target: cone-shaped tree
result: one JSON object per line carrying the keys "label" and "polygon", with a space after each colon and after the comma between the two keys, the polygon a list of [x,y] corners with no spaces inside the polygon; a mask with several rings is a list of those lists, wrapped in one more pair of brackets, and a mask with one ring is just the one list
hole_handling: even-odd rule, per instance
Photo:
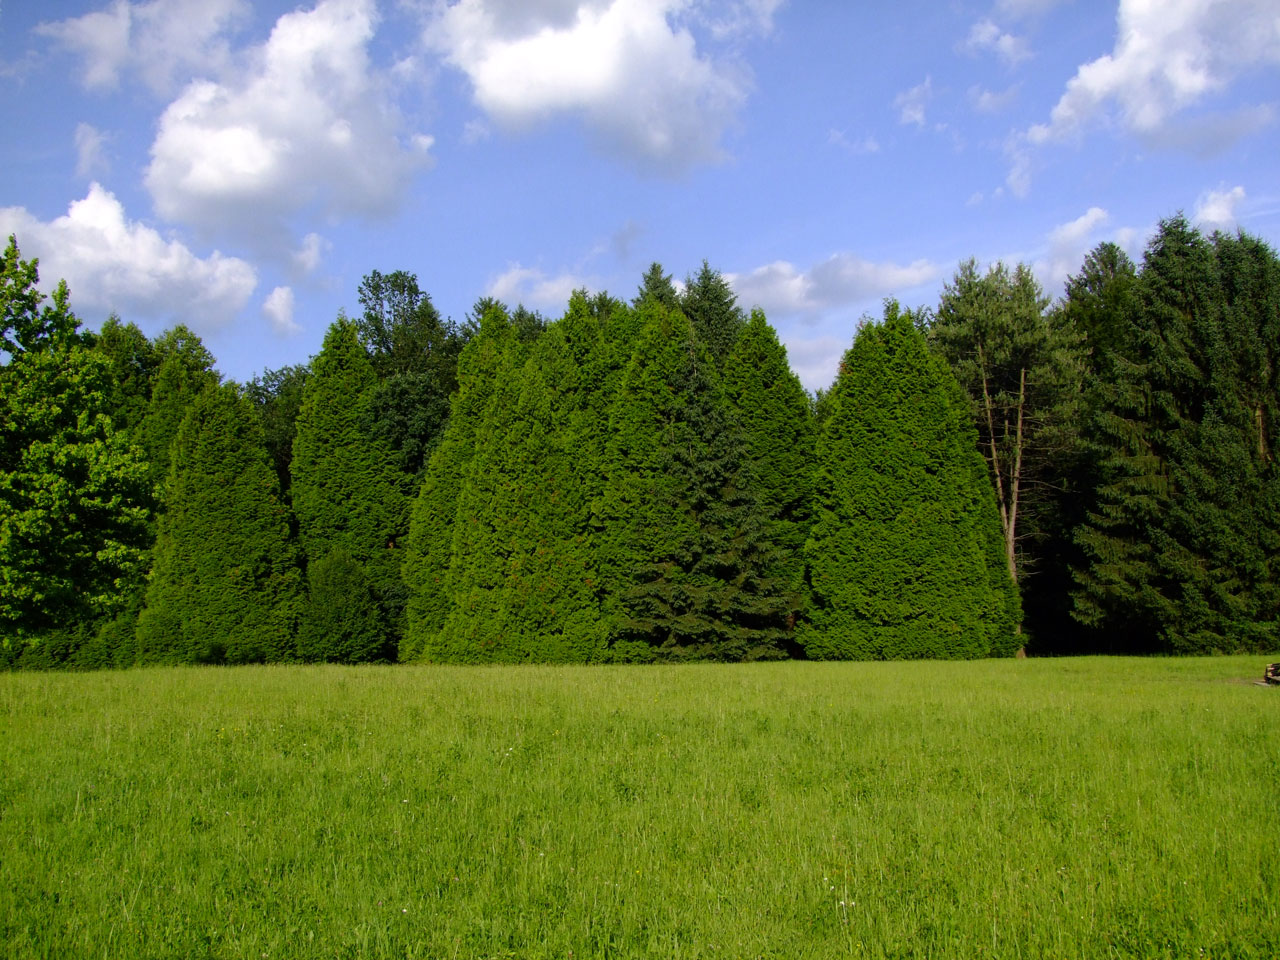
{"label": "cone-shaped tree", "polygon": [[1211,244],[1180,217],[1164,222],[1146,253],[1125,343],[1117,353],[1091,437],[1106,452],[1096,510],[1077,534],[1089,563],[1077,573],[1076,615],[1084,622],[1126,632],[1139,648],[1188,653],[1274,649],[1280,633],[1280,574],[1273,560],[1280,551],[1280,484],[1272,451],[1280,390],[1280,268],[1274,251],[1252,238],[1216,237]]}
{"label": "cone-shaped tree", "polygon": [[453,398],[448,426],[431,457],[412,508],[410,530],[403,556],[402,577],[407,589],[407,631],[400,658],[445,661],[466,657],[466,651],[456,651],[441,644],[441,632],[454,603],[449,584],[459,500],[475,448],[477,436],[493,396],[497,372],[510,350],[515,349],[515,337],[505,308],[497,301],[486,301],[478,322],[478,327],[459,358],[457,371],[459,388]]}
{"label": "cone-shaped tree", "polygon": [[288,661],[293,659],[301,590],[296,550],[290,539],[289,519],[252,405],[229,384],[197,396],[179,428],[172,450],[167,509],[161,520],[145,607],[139,619],[137,639],[138,660],[143,663]]}
{"label": "cone-shaped tree", "polygon": [[704,260],[698,274],[687,276],[684,290],[679,299],[679,305],[692,324],[696,335],[708,350],[718,367],[722,368],[746,323],[742,310],[738,307],[735,295],[726,280]]}
{"label": "cone-shaped tree", "polygon": [[679,305],[679,297],[676,291],[671,275],[664,273],[661,264],[655,261],[650,266],[643,276],[641,284],[633,301],[633,306],[639,307],[645,299],[653,299],[669,310],[676,309]]}
{"label": "cone-shaped tree", "polygon": [[964,398],[942,360],[931,354],[911,315],[888,303],[883,324],[864,323],[843,360],[817,447],[816,519],[805,549],[813,602],[799,634],[809,657],[817,659],[969,658],[1014,652],[1017,598],[995,552],[999,534],[990,489],[983,481]]}
{"label": "cone-shaped tree", "polygon": [[778,541],[785,551],[776,574],[793,590],[800,590],[803,566],[801,549],[807,535],[813,474],[815,434],[810,400],[788,363],[785,349],[760,310],[753,311],[725,364],[724,390],[740,425],[744,451],[752,469],[755,496],[767,520],[778,528]]}
{"label": "cone-shaped tree", "polygon": [[157,356],[162,357],[151,386],[148,405],[137,432],[137,438],[151,465],[151,475],[157,487],[162,489],[170,471],[170,451],[179,427],[195,398],[219,383],[219,376],[213,368],[213,358],[194,335],[184,327],[178,327],[162,336],[156,343]]}
{"label": "cone-shaped tree", "polygon": [[780,549],[751,492],[751,473],[711,359],[682,313],[665,309],[655,298],[646,298],[638,308],[643,325],[611,412],[605,467],[606,482],[597,511],[600,528],[600,557],[606,590],[605,609],[616,659],[697,658],[731,660],[779,656],[790,598],[770,576]]}
{"label": "cone-shaped tree", "polygon": [[365,407],[378,380],[366,352],[358,340],[354,324],[342,316],[329,329],[305,387],[293,447],[291,495],[302,548],[308,563],[319,561],[341,547],[361,565],[393,628],[398,629],[404,608],[404,594],[399,575],[400,553],[398,546],[407,531],[409,506],[393,451],[385,441],[368,435],[361,429]]}

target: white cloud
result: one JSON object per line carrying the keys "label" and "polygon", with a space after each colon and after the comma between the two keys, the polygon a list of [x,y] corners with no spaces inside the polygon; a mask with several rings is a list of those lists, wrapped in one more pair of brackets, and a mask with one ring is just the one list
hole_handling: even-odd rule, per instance
{"label": "white cloud", "polygon": [[521,304],[538,309],[553,309],[564,308],[574,290],[588,286],[583,278],[567,272],[548,277],[541,269],[522,266],[517,262],[489,283],[487,294],[512,306]]}
{"label": "white cloud", "polygon": [[918,260],[905,266],[889,263],[874,263],[842,252],[834,255],[805,271],[800,271],[790,262],[778,261],[759,267],[745,274],[724,274],[740,301],[746,307],[759,306],[768,313],[797,314],[853,305],[917,287],[937,279],[939,269],[927,260]]}
{"label": "white cloud", "polygon": [[1109,212],[1095,205],[1079,217],[1052,229],[1047,236],[1047,254],[1045,259],[1036,263],[1035,270],[1046,290],[1052,294],[1062,288],[1069,275],[1079,270],[1085,256],[1097,243],[1095,237],[1098,229],[1109,220]]}
{"label": "white cloud", "polygon": [[995,54],[1011,66],[1016,65],[1030,58],[1031,54],[1024,39],[1003,31],[991,20],[987,19],[977,22],[972,26],[963,46],[970,53],[990,52]]}
{"label": "white cloud", "polygon": [[899,122],[905,125],[910,124],[923,128],[926,123],[926,107],[928,102],[932,97],[932,87],[931,76],[926,76],[925,80],[920,84],[898,94],[893,101],[893,105],[899,112]]}
{"label": "white cloud", "polygon": [[[690,5],[687,0],[544,0],[538,4],[505,0],[463,0],[442,9],[427,30],[427,41],[453,66],[465,73],[471,82],[476,103],[494,123],[511,130],[526,129],[560,113],[578,116],[604,147],[646,168],[672,174],[721,157],[720,139],[746,97],[749,85],[744,69],[733,59],[714,59],[698,49],[691,31],[674,19]],[[739,3],[735,29],[754,22],[756,31],[770,22],[775,2]]]}
{"label": "white cloud", "polygon": [[791,368],[806,388],[811,391],[828,388],[834,383],[840,360],[851,343],[851,338],[843,339],[833,336],[822,336],[811,338],[802,338],[789,334],[781,335]]}
{"label": "white cloud", "polygon": [[324,256],[332,250],[332,243],[316,233],[312,232],[306,235],[298,249],[293,253],[292,258],[295,266],[305,274],[310,274],[315,272]]}
{"label": "white cloud", "polygon": [[878,153],[881,148],[877,139],[871,134],[851,141],[842,131],[832,128],[828,134],[828,142],[841,148],[854,155],[866,155]]}
{"label": "white cloud", "polygon": [[288,337],[300,333],[303,329],[294,319],[295,300],[292,289],[286,285],[274,288],[262,304],[262,313],[266,317],[273,332],[279,336]]}
{"label": "white cloud", "polygon": [[1275,0],[1120,0],[1116,42],[1113,52],[1081,65],[1050,114],[1049,123],[1032,126],[1026,136],[1035,144],[1071,138],[1097,119],[1109,115],[1109,106],[1114,103],[1122,126],[1143,136],[1158,136],[1177,113],[1226,88],[1238,73],[1260,64],[1280,64],[1280,17],[1276,13]]}
{"label": "white cloud", "polygon": [[77,153],[76,175],[82,177],[90,176],[95,172],[106,167],[106,163],[103,151],[106,138],[103,133],[91,125],[83,122],[77,125],[74,134],[74,141]]}
{"label": "white cloud", "polygon": [[1012,86],[1003,91],[991,91],[979,85],[971,86],[968,92],[969,98],[975,109],[981,113],[996,113],[1004,110],[1016,100],[1019,90],[1017,85]]}
{"label": "white cloud", "polygon": [[301,211],[378,216],[393,210],[411,174],[428,162],[429,137],[416,136],[405,146],[396,134],[399,122],[382,80],[371,72],[366,48],[374,32],[373,0],[322,0],[313,9],[286,14],[278,20],[266,44],[249,54],[250,69],[228,82],[193,81],[162,114],[145,179],[160,216],[211,231],[226,230],[265,246],[281,245],[287,219]]}
{"label": "white cloud", "polygon": [[115,0],[107,8],[74,18],[41,24],[36,31],[83,57],[82,81],[89,89],[109,89],[118,86],[121,73],[134,70],[154,91],[165,93],[194,74],[224,68],[231,58],[225,34],[247,18],[251,8],[245,0],[152,0],[142,3]]}
{"label": "white cloud", "polygon": [[62,277],[70,287],[73,309],[89,320],[116,310],[127,319],[138,317],[182,321],[195,328],[212,329],[226,324],[244,307],[256,285],[256,272],[247,262],[215,252],[201,259],[177,239],[165,239],[155,229],[126,219],[123,207],[113,194],[93,182],[85,199],[71,203],[67,214],[45,224],[21,207],[0,208],[0,235],[16,234],[25,257],[39,257],[42,284],[49,289]]}
{"label": "white cloud", "polygon": [[1194,221],[1208,230],[1228,232],[1234,230],[1237,224],[1236,208],[1245,200],[1246,194],[1242,186],[1238,185],[1229,190],[1209,191],[1199,199],[1193,217]]}

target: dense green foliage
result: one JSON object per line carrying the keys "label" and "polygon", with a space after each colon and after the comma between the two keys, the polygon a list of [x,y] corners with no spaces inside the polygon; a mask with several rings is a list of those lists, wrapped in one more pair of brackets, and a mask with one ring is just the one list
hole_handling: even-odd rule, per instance
{"label": "dense green foliage", "polygon": [[1078,572],[1077,614],[1087,623],[1122,627],[1147,646],[1179,652],[1273,650],[1280,639],[1280,577],[1274,562],[1280,554],[1280,477],[1272,453],[1280,399],[1280,262],[1273,251],[1252,238],[1217,235],[1208,241],[1179,217],[1163,223],[1147,252],[1122,340],[1109,359],[1112,373],[1093,425],[1093,440],[1105,453],[1096,507],[1078,535],[1090,563]]}
{"label": "dense green foliage", "polygon": [[842,663],[613,667],[297,667],[0,675],[0,795],[0,941],[9,960],[82,957],[413,958],[806,958],[1031,958],[1140,960],[1201,957],[1270,960],[1280,939],[1280,871],[1266,831],[1280,793],[1280,718],[1275,693],[1237,681],[1257,674],[1258,657],[1207,659],[1053,659],[945,664]]}
{"label": "dense green foliage", "polygon": [[817,446],[818,471],[814,524],[805,550],[812,600],[800,639],[811,659],[968,658],[1010,654],[1016,648],[1017,594],[989,547],[997,537],[989,488],[975,465],[977,454],[963,398],[942,362],[931,354],[911,315],[890,301],[881,324],[864,323],[843,360]]}
{"label": "dense green foliage", "polygon": [[[483,296],[462,325],[441,316],[410,271],[370,272],[359,286],[360,317],[338,316],[316,358],[226,387],[201,339],[181,323],[153,338],[113,315],[96,333],[81,332],[62,284],[47,303],[12,238],[2,258],[0,352],[0,663],[28,667],[125,665],[153,661],[304,659],[316,661],[585,662],[802,657],[972,657],[1015,653],[1264,651],[1280,647],[1280,499],[1273,436],[1280,405],[1280,262],[1271,248],[1247,236],[1204,238],[1178,217],[1163,225],[1139,267],[1112,243],[1098,246],[1052,305],[1027,267],[962,263],[937,306],[864,321],[833,386],[807,396],[762,311],[740,309],[730,283],[706,262],[680,286],[654,262],[631,303],[576,291],[559,320]],[[233,484],[230,464],[252,465]]]}
{"label": "dense green foliage", "polygon": [[160,520],[153,570],[137,629],[137,661],[141,663],[192,663],[285,661],[294,659],[300,596],[300,579],[285,506],[263,444],[262,430],[252,406],[231,384],[207,389],[193,401],[173,443],[166,509]]}

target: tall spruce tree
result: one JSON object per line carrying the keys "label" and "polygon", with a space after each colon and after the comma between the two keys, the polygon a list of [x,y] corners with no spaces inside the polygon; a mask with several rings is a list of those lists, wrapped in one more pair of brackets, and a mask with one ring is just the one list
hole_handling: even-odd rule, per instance
{"label": "tall spruce tree", "polygon": [[679,296],[674,285],[672,276],[664,273],[661,264],[655,261],[650,266],[642,277],[642,281],[632,305],[639,308],[645,299],[653,299],[669,311],[679,308]]}
{"label": "tall spruce tree", "polygon": [[135,434],[150,463],[152,480],[161,493],[161,503],[165,500],[163,488],[170,471],[170,451],[179,427],[195,398],[206,390],[216,386],[220,378],[214,367],[214,359],[196,335],[180,324],[160,336],[155,343],[155,352],[160,361],[152,383],[146,412]]}
{"label": "tall spruce tree", "polygon": [[816,518],[805,549],[812,604],[798,634],[808,656],[815,659],[967,658],[1010,654],[1016,649],[1017,595],[998,555],[998,534],[990,490],[983,480],[965,399],[942,361],[930,353],[911,315],[889,301],[882,324],[864,323],[843,359],[817,445]]}
{"label": "tall spruce tree", "polygon": [[696,335],[708,350],[719,368],[723,367],[746,323],[746,319],[730,286],[720,273],[710,267],[705,259],[698,274],[688,276],[679,299],[680,308],[692,323]]}
{"label": "tall spruce tree", "polygon": [[361,565],[393,628],[393,636],[380,638],[392,650],[401,627],[405,598],[399,572],[400,544],[408,530],[409,502],[403,488],[404,478],[396,467],[394,450],[382,439],[370,436],[363,429],[367,406],[377,385],[377,376],[352,323],[342,316],[330,326],[303,393],[293,447],[291,492],[301,545],[308,565],[321,561],[340,547]]}
{"label": "tall spruce tree", "polygon": [[1185,653],[1274,649],[1279,638],[1280,578],[1272,560],[1280,549],[1280,489],[1271,452],[1277,405],[1276,369],[1280,358],[1280,276],[1274,251],[1250,237],[1205,239],[1180,216],[1164,222],[1146,252],[1126,340],[1116,355],[1101,411],[1093,423],[1092,439],[1105,453],[1096,509],[1076,534],[1089,563],[1077,572],[1076,614],[1082,622],[1131,637],[1131,647]]}
{"label": "tall spruce tree", "polygon": [[726,397],[740,426],[744,451],[752,471],[754,494],[768,522],[774,526],[783,554],[774,573],[800,598],[804,560],[800,552],[808,533],[815,451],[815,433],[811,402],[788,363],[786,352],[761,310],[754,310],[726,360],[723,379]]}
{"label": "tall spruce tree", "polygon": [[409,533],[402,559],[402,575],[407,591],[407,626],[400,659],[421,659],[435,662],[465,659],[468,653],[442,643],[442,629],[455,604],[449,582],[454,556],[453,546],[458,517],[458,505],[475,447],[478,432],[493,396],[497,372],[514,346],[514,335],[507,312],[499,302],[490,299],[479,304],[474,330],[457,363],[459,388],[452,400],[449,422],[430,459],[412,507]]}
{"label": "tall spruce tree", "polygon": [[781,656],[790,601],[783,587],[768,575],[776,567],[780,546],[752,494],[751,472],[713,364],[683,313],[666,309],[656,297],[646,297],[638,308],[642,326],[610,414],[610,435],[605,458],[605,485],[597,511],[601,542],[600,559],[606,591],[604,610],[611,631],[613,656],[620,660],[687,659],[737,660]]}
{"label": "tall spruce tree", "polygon": [[168,482],[168,506],[161,518],[151,578],[137,629],[137,660],[142,663],[219,662],[277,662],[293,660],[300,602],[300,578],[295,547],[290,537],[288,512],[279,495],[278,483],[264,447],[261,426],[249,401],[230,384],[202,392],[193,402],[174,439]]}

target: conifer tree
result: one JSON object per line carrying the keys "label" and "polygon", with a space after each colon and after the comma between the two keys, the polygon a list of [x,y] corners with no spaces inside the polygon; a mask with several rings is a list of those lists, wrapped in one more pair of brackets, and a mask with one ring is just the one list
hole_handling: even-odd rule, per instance
{"label": "conifer tree", "polygon": [[306,599],[302,606],[298,639],[298,654],[304,662],[366,663],[383,658],[392,649],[389,641],[391,633],[381,606],[365,573],[364,566],[340,545],[324,557],[310,564],[307,571]]}
{"label": "conifer tree", "polygon": [[294,659],[300,596],[300,580],[296,550],[290,538],[288,511],[280,499],[276,477],[264,450],[262,432],[250,403],[230,384],[202,392],[193,402],[174,440],[168,482],[168,508],[161,518],[151,577],[137,631],[137,658],[142,663],[214,662],[280,662]]}
{"label": "conifer tree", "polygon": [[651,298],[670,311],[679,307],[679,297],[675,288],[671,275],[664,273],[661,264],[655,261],[650,266],[643,276],[641,284],[633,301],[633,306],[639,308],[644,300]]}
{"label": "conifer tree", "polygon": [[601,542],[600,559],[606,592],[604,607],[612,637],[612,654],[617,659],[746,659],[780,656],[790,598],[769,573],[777,562],[779,546],[752,495],[750,470],[712,362],[682,312],[666,310],[656,298],[645,298],[638,307],[642,327],[611,412],[604,488],[597,511]]}
{"label": "conifer tree", "polygon": [[513,343],[514,337],[507,312],[499,302],[490,300],[482,303],[475,330],[458,360],[458,390],[452,401],[448,425],[430,459],[412,509],[409,535],[406,541],[401,572],[407,591],[407,626],[400,659],[457,660],[464,654],[441,644],[441,631],[455,603],[449,584],[459,500],[475,448],[477,434],[492,398],[497,372]]}
{"label": "conifer tree", "polygon": [[164,502],[163,487],[170,472],[170,451],[179,427],[195,398],[206,390],[216,386],[220,379],[213,367],[213,359],[198,338],[182,325],[162,335],[156,342],[156,355],[161,358],[151,388],[147,410],[138,428],[137,439],[151,466],[151,477],[156,487],[162,491],[162,507]]}
{"label": "conifer tree", "polygon": [[864,323],[842,362],[817,447],[816,518],[805,551],[813,601],[799,635],[809,657],[819,659],[969,658],[1013,653],[1017,597],[996,553],[998,536],[989,488],[983,483],[964,399],[943,363],[930,353],[911,316],[889,301],[882,324]]}
{"label": "conifer tree", "polygon": [[725,362],[724,391],[740,426],[744,451],[752,470],[754,494],[766,519],[777,528],[777,538],[784,552],[775,574],[795,592],[801,588],[803,564],[801,549],[807,535],[813,474],[815,433],[810,400],[788,363],[786,352],[761,310],[754,310]]}
{"label": "conifer tree", "polygon": [[1280,548],[1280,493],[1271,449],[1277,406],[1276,368],[1280,362],[1280,271],[1274,251],[1250,237],[1205,239],[1180,216],[1164,222],[1146,253],[1124,346],[1118,350],[1100,414],[1094,419],[1092,439],[1106,453],[1096,509],[1076,534],[1089,562],[1077,573],[1076,614],[1084,623],[1124,632],[1137,648],[1189,653],[1274,649],[1280,601],[1274,558]]}
{"label": "conifer tree", "polygon": [[292,499],[302,549],[308,563],[320,561],[340,547],[361,565],[394,630],[399,633],[405,595],[399,577],[400,543],[407,531],[409,505],[395,461],[395,454],[385,442],[361,430],[367,405],[378,380],[352,322],[341,316],[330,327],[303,392],[294,441]]}
{"label": "conifer tree", "polygon": [[735,294],[719,272],[710,268],[705,258],[699,272],[686,278],[685,288],[679,298],[679,306],[692,323],[696,336],[706,347],[719,368],[723,367],[746,323],[742,310],[737,306]]}

